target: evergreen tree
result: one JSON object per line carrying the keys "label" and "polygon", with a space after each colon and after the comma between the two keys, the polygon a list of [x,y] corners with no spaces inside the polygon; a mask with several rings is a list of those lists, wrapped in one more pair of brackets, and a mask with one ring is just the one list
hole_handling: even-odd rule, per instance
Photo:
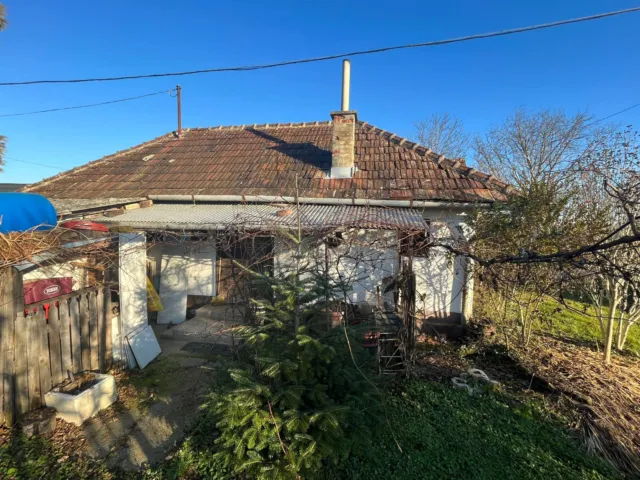
{"label": "evergreen tree", "polygon": [[230,370],[234,388],[213,396],[209,405],[216,417],[220,435],[216,441],[219,450],[216,456],[233,474],[254,478],[309,478],[320,472],[324,463],[346,456],[354,447],[367,441],[370,436],[379,399],[371,382],[366,376],[366,365],[370,358],[362,347],[362,334],[344,326],[330,329],[327,302],[334,287],[323,275],[298,270],[278,278],[254,273],[256,298],[251,299],[259,312],[256,325],[242,327],[239,332],[243,340],[241,368]]}

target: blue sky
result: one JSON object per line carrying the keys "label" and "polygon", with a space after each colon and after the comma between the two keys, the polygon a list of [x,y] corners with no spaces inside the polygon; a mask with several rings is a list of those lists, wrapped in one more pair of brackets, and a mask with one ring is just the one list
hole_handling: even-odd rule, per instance
{"label": "blue sky", "polygon": [[[0,81],[126,75],[273,62],[398,44],[427,41],[534,24],[636,6],[638,1],[609,0],[501,1],[316,1],[133,1],[114,0],[107,2],[28,0],[5,0],[10,27],[0,35]],[[519,35],[446,46],[357,57],[352,60],[352,105],[362,120],[402,136],[414,136],[413,123],[436,112],[449,112],[461,118],[468,129],[477,133],[501,121],[517,107],[563,109],[570,113],[585,109],[600,118],[640,102],[639,78],[640,12],[623,16]],[[251,72],[208,74],[188,77],[87,84],[0,87],[0,114],[101,102],[172,88],[177,82],[183,86],[183,123],[185,127],[327,120],[330,111],[339,109],[341,60]],[[9,138],[4,171],[0,173],[0,182],[32,182],[175,130],[175,99],[162,95],[135,101],[89,109],[29,116],[0,118],[0,133]],[[614,118],[619,123],[640,125],[640,107]],[[53,165],[53,169],[24,163],[17,160]]]}

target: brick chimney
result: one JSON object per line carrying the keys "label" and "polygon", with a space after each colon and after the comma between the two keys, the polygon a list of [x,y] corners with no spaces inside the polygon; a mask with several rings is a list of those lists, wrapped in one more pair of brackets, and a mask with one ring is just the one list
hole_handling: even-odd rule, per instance
{"label": "brick chimney", "polygon": [[332,159],[330,178],[351,178],[355,170],[354,158],[355,154],[355,128],[357,121],[357,112],[349,110],[350,82],[350,61],[346,59],[343,62],[343,78],[341,111],[331,112],[333,130],[331,147]]}

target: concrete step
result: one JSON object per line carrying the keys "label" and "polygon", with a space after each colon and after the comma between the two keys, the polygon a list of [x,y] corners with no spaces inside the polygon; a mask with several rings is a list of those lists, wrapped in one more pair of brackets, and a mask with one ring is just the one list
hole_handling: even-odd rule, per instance
{"label": "concrete step", "polygon": [[464,335],[466,331],[466,327],[458,323],[454,323],[446,320],[442,321],[438,320],[427,320],[422,323],[422,326],[420,332],[429,336],[438,336],[450,339],[455,339]]}

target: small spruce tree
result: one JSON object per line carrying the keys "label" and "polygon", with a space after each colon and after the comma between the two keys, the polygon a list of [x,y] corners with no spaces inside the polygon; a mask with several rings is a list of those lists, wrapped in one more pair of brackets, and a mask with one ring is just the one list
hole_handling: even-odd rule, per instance
{"label": "small spruce tree", "polygon": [[380,399],[367,375],[366,363],[372,361],[362,347],[362,335],[345,326],[330,330],[327,303],[333,288],[324,276],[308,272],[303,275],[298,271],[280,278],[254,273],[254,292],[262,292],[261,298],[250,299],[259,310],[257,325],[243,326],[239,332],[243,340],[241,351],[241,368],[230,370],[233,388],[213,396],[209,405],[216,417],[220,435],[216,441],[218,448],[217,457],[233,475],[249,478],[268,479],[309,478],[321,472],[324,462],[336,460],[349,454],[351,450],[369,439]]}

